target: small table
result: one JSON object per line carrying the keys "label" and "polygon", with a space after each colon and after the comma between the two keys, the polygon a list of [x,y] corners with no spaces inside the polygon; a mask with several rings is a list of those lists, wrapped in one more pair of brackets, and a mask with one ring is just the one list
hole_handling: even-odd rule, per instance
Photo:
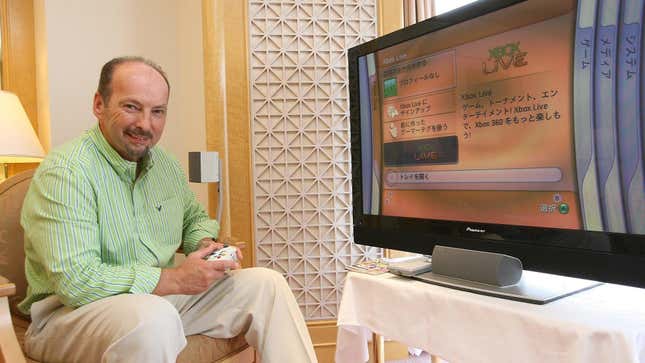
{"label": "small table", "polygon": [[341,363],[367,362],[369,356],[367,344],[373,333],[422,349],[449,362],[522,362],[526,363],[563,362],[572,363],[595,362],[613,362],[630,363],[645,362],[645,290],[613,284],[605,284],[544,305],[536,305],[451,289],[389,274],[371,275],[351,272],[347,275],[339,311],[336,362]]}

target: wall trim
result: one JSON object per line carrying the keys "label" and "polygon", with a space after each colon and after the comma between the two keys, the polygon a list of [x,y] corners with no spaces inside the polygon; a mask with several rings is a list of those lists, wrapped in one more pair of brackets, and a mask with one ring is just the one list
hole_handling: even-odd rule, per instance
{"label": "wall trim", "polygon": [[[248,20],[246,1],[202,0],[202,14],[204,53],[206,134],[207,149],[219,152],[222,161],[224,198],[220,234],[224,236],[232,236],[239,240],[246,241],[248,247],[242,264],[245,268],[254,265],[255,253],[252,223],[252,201],[250,127],[248,65],[248,32],[247,28]],[[209,185],[209,215],[214,216],[219,196],[216,185]]]}

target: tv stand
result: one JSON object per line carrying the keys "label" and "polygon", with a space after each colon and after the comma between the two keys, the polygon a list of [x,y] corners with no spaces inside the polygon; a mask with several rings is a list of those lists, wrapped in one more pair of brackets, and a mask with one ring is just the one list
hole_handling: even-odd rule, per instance
{"label": "tv stand", "polygon": [[432,271],[412,276],[417,279],[425,282],[466,291],[492,296],[536,304],[543,304],[601,285],[600,282],[531,271],[524,271],[520,261],[513,257],[502,254],[461,249],[437,245],[433,251],[432,266]]}

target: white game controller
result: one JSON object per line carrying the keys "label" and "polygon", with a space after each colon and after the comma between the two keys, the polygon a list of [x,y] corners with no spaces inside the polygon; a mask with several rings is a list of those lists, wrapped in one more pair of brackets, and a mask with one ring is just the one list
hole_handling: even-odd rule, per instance
{"label": "white game controller", "polygon": [[227,246],[215,251],[204,257],[207,261],[216,261],[227,260],[231,261],[238,262],[237,255],[237,248],[230,246]]}

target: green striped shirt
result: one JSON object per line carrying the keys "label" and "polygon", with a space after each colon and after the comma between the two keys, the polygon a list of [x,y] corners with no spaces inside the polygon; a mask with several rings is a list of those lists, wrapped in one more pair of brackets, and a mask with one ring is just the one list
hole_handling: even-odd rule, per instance
{"label": "green striped shirt", "polygon": [[25,231],[26,274],[29,285],[26,298],[18,307],[25,313],[29,313],[31,304],[55,293],[65,305],[78,307],[108,296],[124,293],[151,293],[158,283],[162,268],[173,264],[175,252],[182,242],[185,254],[194,251],[202,238],[218,236],[219,224],[209,218],[188,187],[185,176],[177,161],[159,147],[153,147],[142,161],[140,175],[136,177],[137,163],[124,160],[108,143],[97,125],[85,134],[50,153],[37,170],[23,204],[21,223]]}

